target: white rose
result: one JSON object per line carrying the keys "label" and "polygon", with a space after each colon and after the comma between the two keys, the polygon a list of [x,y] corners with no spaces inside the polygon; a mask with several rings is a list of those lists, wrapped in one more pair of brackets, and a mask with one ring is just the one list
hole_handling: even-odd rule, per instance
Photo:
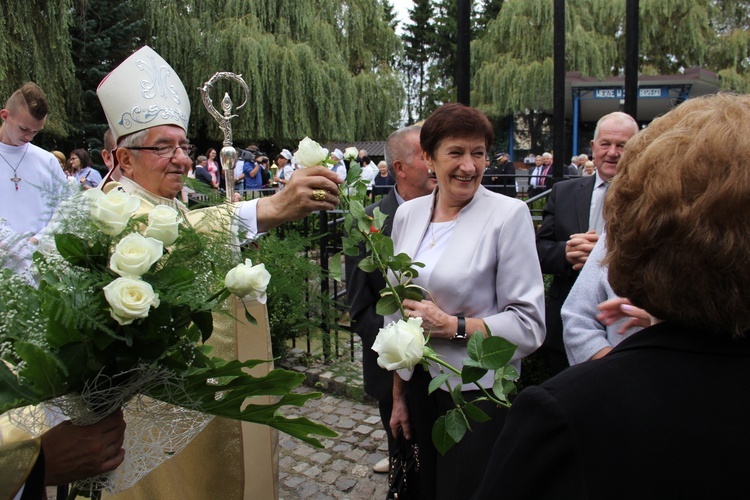
{"label": "white rose", "polygon": [[143,318],[147,317],[151,307],[155,308],[159,306],[160,302],[158,295],[154,293],[153,289],[150,284],[138,279],[122,278],[118,278],[103,288],[105,297],[111,308],[111,315],[120,325],[128,325],[138,318]]}
{"label": "white rose", "polygon": [[401,320],[391,323],[380,330],[371,348],[379,354],[377,361],[379,366],[390,371],[406,368],[411,369],[422,360],[426,340],[423,333],[422,318],[408,318],[408,321]]}
{"label": "white rose", "polygon": [[[88,195],[87,197],[93,201],[90,212],[92,217],[102,223],[102,231],[111,236],[115,236],[121,233],[125,228],[131,217],[140,206],[141,200],[118,189],[113,189],[105,195]],[[95,191],[100,190],[89,190],[87,193]]]}
{"label": "white rose", "polygon": [[300,164],[305,167],[311,167],[323,164],[328,158],[328,151],[321,147],[320,144],[307,137],[305,137],[299,144],[297,150],[294,155]]}
{"label": "white rose", "polygon": [[161,241],[153,238],[147,238],[137,233],[132,233],[121,239],[116,246],[114,251],[110,259],[110,269],[121,276],[129,278],[137,278],[148,272],[152,265],[160,259],[163,253],[163,245]]}
{"label": "white rose", "polygon": [[349,147],[345,149],[344,154],[344,159],[349,160],[353,160],[357,158],[359,153],[356,147]]}
{"label": "white rose", "polygon": [[244,297],[249,296],[256,299],[263,304],[266,302],[266,289],[271,277],[270,273],[266,270],[264,264],[260,264],[253,266],[250,259],[246,259],[244,264],[240,264],[228,272],[225,278],[225,285],[230,292],[239,297]]}
{"label": "white rose", "polygon": [[160,241],[166,246],[168,246],[175,242],[178,236],[178,228],[179,224],[178,220],[179,214],[176,209],[165,205],[158,205],[151,210],[148,220],[149,220],[148,226],[144,233],[145,236],[154,238]]}

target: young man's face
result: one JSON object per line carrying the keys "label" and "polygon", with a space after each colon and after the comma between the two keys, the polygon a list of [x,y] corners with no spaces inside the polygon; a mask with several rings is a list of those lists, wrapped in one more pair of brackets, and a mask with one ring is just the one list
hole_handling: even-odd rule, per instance
{"label": "young man's face", "polygon": [[0,139],[5,144],[13,146],[22,146],[32,141],[36,134],[43,129],[46,121],[46,117],[40,120],[38,120],[31,116],[27,109],[21,108],[14,111],[6,109],[0,110],[0,117],[3,121],[2,136]]}

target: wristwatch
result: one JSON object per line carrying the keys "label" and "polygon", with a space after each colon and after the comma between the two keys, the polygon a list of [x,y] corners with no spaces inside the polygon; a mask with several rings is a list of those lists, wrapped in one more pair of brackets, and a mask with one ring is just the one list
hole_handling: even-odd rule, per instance
{"label": "wristwatch", "polygon": [[457,316],[457,330],[453,337],[449,340],[454,343],[462,343],[466,342],[467,338],[466,331],[466,319],[462,316]]}

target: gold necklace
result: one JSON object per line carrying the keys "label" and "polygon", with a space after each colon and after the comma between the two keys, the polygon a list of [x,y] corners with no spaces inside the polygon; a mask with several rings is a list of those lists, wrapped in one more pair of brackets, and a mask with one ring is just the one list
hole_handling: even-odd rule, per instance
{"label": "gold necklace", "polygon": [[[434,226],[441,223],[434,222],[430,224],[430,229],[431,239],[429,243],[429,248],[431,249],[436,245],[435,237]],[[445,226],[445,228],[440,228],[442,229],[438,234],[439,237],[451,230],[456,223],[458,219],[453,219],[450,224]]]}
{"label": "gold necklace", "polygon": [[23,154],[17,164],[15,169],[11,164],[0,152],[0,156],[13,171],[14,176],[10,180],[15,183],[15,190],[18,191],[19,189],[18,183],[22,180],[17,174],[17,171],[21,164],[27,152],[29,147],[28,142]]}

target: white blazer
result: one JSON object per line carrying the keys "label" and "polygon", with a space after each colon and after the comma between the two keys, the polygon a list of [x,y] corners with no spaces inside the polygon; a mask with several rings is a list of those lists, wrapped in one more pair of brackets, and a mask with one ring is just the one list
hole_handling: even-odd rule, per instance
{"label": "white blazer", "polygon": [[[452,234],[427,283],[414,280],[427,290],[441,309],[448,314],[483,319],[493,336],[503,337],[518,346],[512,362],[520,372],[520,359],[535,351],[542,343],[545,335],[544,308],[544,286],[539,263],[536,258],[534,229],[528,208],[522,201],[491,192],[481,185],[470,203],[460,211]],[[401,205],[395,215],[392,234],[396,254],[403,252],[411,256],[415,255],[430,223],[437,189],[432,195],[415,199]],[[462,360],[467,357],[465,346],[442,339],[434,339],[430,343],[438,353],[450,358],[449,362],[460,369]],[[492,372],[479,380],[482,386],[489,388],[493,386]],[[399,318],[397,313],[386,318],[386,324]],[[467,390],[477,389],[473,384],[463,388]],[[409,379],[411,374],[401,374],[402,378]]]}

